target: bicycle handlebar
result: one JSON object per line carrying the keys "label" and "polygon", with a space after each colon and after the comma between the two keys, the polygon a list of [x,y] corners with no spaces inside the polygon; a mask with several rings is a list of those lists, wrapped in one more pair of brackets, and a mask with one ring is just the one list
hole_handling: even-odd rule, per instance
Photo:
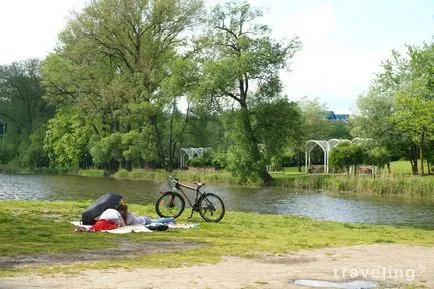
{"label": "bicycle handlebar", "polygon": [[184,184],[180,183],[178,178],[175,177],[171,175],[169,177],[169,181],[173,182],[174,186],[177,188],[178,188],[178,186],[184,187],[192,190],[196,190],[201,189],[199,188],[203,186],[206,184],[197,183],[193,183],[197,185],[197,188],[192,187]]}

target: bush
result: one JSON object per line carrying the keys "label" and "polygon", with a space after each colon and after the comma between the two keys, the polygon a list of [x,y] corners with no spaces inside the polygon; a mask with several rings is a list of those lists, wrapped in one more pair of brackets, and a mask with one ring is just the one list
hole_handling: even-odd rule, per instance
{"label": "bush", "polygon": [[49,165],[49,160],[48,156],[43,149],[42,145],[36,146],[38,145],[33,144],[27,148],[23,153],[21,157],[21,162],[22,166],[30,168],[37,168],[48,167]]}
{"label": "bush", "polygon": [[104,170],[94,169],[85,169],[87,170],[80,169],[78,172],[78,174],[82,176],[97,177],[103,177],[105,175],[105,171]]}
{"label": "bush", "polygon": [[338,145],[331,151],[330,160],[331,167],[340,169],[345,168],[349,174],[349,167],[354,166],[361,164],[365,158],[365,154],[363,146],[356,144],[346,143],[342,143]]}
{"label": "bush", "polygon": [[0,163],[5,164],[9,163],[13,158],[15,154],[15,147],[9,144],[4,144],[6,145],[0,145]]}

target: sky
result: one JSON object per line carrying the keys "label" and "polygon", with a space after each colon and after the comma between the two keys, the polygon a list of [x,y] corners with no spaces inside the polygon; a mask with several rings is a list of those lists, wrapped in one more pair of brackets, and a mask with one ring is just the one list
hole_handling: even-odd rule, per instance
{"label": "sky", "polygon": [[[351,113],[355,111],[357,97],[367,92],[370,83],[381,69],[381,62],[390,56],[392,49],[405,52],[405,44],[419,45],[433,41],[434,31],[434,2],[429,0],[255,0],[248,0],[251,4],[265,10],[265,16],[259,21],[271,27],[274,39],[289,39],[298,36],[303,44],[303,48],[294,57],[290,67],[291,71],[282,73],[284,92],[291,100],[296,101],[303,98],[316,99],[327,108],[337,113]],[[57,35],[64,27],[71,12],[83,8],[87,0],[0,0],[0,65],[10,64],[14,61],[20,61],[31,58],[43,58],[52,52],[57,43]],[[206,0],[208,5],[216,4],[222,1]]]}

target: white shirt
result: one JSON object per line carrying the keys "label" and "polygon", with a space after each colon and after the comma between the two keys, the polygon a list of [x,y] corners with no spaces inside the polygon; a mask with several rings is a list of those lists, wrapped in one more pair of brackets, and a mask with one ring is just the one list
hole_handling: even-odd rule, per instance
{"label": "white shirt", "polygon": [[101,215],[99,218],[99,219],[112,220],[121,220],[122,218],[120,214],[117,210],[113,209],[109,208],[111,209],[106,209]]}

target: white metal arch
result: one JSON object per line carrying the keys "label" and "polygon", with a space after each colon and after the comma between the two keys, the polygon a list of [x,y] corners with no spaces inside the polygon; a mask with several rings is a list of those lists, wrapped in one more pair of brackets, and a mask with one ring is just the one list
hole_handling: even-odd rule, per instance
{"label": "white metal arch", "polygon": [[331,139],[328,141],[329,145],[329,151],[330,151],[340,143],[349,143],[353,142],[347,139]]}
{"label": "white metal arch", "polygon": [[305,172],[307,172],[311,164],[311,160],[310,156],[311,152],[316,145],[320,146],[324,153],[324,172],[327,173],[329,172],[329,158],[331,150],[335,147],[340,143],[356,143],[354,144],[362,143],[368,141],[373,141],[369,138],[354,138],[352,141],[347,139],[331,139],[327,141],[325,140],[310,140],[306,142],[305,147]]}
{"label": "white metal arch", "polygon": [[329,145],[327,141],[323,140],[310,140],[306,142],[305,149],[306,147],[305,154],[305,173],[306,171],[307,173],[311,163],[311,157],[310,159],[311,151],[312,151],[314,147],[318,145],[323,150],[324,154],[324,172],[328,173],[328,147]]}
{"label": "white metal arch", "polygon": [[181,148],[180,152],[181,156],[180,159],[180,163],[181,169],[184,168],[185,164],[185,156],[188,156],[188,159],[193,157],[195,156],[199,156],[199,157],[203,156],[204,153],[210,150],[212,150],[213,149],[209,147],[205,148],[201,147],[202,148]]}

